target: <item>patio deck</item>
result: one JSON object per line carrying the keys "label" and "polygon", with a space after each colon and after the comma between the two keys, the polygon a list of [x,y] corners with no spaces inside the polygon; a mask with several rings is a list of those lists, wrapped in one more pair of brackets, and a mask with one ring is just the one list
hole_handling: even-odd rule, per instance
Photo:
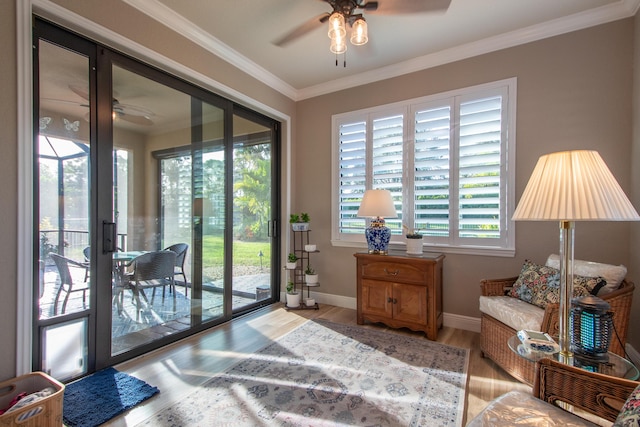
{"label": "patio deck", "polygon": [[[118,311],[116,302],[112,302],[112,354],[118,354],[132,348],[189,328],[191,320],[191,313],[202,312],[202,322],[214,319],[223,315],[223,290],[221,280],[203,285],[202,300],[191,299],[192,291],[190,287],[186,297],[184,283],[176,280],[175,293],[175,301],[172,293],[166,288],[166,295],[162,299],[162,288],[157,288],[153,299],[151,289],[145,290],[150,304],[145,304],[139,314],[131,291],[125,290],[122,301],[122,310]],[[232,304],[234,310],[256,302],[256,287],[263,285],[269,285],[270,273],[264,273],[233,277]],[[40,300],[41,318],[53,318],[53,304],[59,284],[56,267],[46,267],[44,291]],[[70,295],[66,310],[66,314],[83,310],[82,292],[75,292]],[[58,313],[60,313],[65,292],[63,292],[58,303]],[[271,294],[261,295],[261,299],[268,298]]]}

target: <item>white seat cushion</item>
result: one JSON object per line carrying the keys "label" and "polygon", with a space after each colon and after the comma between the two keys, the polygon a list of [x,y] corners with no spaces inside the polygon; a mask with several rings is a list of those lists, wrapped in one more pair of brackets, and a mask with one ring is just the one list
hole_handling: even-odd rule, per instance
{"label": "white seat cushion", "polygon": [[524,329],[538,331],[540,329],[544,315],[544,309],[516,298],[505,296],[481,296],[479,300],[480,311],[511,327],[516,331]]}
{"label": "white seat cushion", "polygon": [[490,402],[487,407],[468,423],[466,427],[479,427],[484,426],[497,427],[502,426],[509,427],[514,426],[577,427],[592,427],[596,425],[581,418],[556,406],[538,399],[529,394],[519,391],[511,391]]}

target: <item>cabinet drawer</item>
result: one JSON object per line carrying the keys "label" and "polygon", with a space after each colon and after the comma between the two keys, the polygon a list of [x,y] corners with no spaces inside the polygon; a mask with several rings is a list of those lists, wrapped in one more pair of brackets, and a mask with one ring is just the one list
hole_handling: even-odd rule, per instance
{"label": "cabinet drawer", "polygon": [[361,273],[363,277],[388,281],[414,283],[421,284],[425,284],[426,278],[426,272],[423,270],[409,264],[396,263],[390,262],[372,262],[363,264]]}

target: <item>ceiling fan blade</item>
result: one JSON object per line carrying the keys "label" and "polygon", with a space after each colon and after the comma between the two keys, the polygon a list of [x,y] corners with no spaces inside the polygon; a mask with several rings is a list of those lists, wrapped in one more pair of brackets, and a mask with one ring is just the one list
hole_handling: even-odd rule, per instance
{"label": "ceiling fan blade", "polygon": [[387,15],[406,14],[428,12],[445,12],[449,7],[452,0],[379,0],[376,9],[372,9],[367,13],[379,15]]}
{"label": "ceiling fan blade", "polygon": [[139,116],[124,114],[117,114],[117,118],[121,120],[140,125],[144,125],[149,126],[154,124],[154,122],[148,118],[143,116]]}
{"label": "ceiling fan blade", "polygon": [[357,7],[366,11],[373,11],[377,10],[379,6],[379,2],[377,1],[367,1]]}
{"label": "ceiling fan blade", "polygon": [[84,100],[89,101],[89,94],[87,89],[79,85],[71,84],[70,83],[69,88],[69,89],[77,95],[84,99]]}
{"label": "ceiling fan blade", "polygon": [[47,98],[41,98],[42,101],[46,101],[51,102],[68,105],[88,108],[89,106],[88,104],[84,104],[80,102],[75,101],[71,101],[59,99]]}
{"label": "ceiling fan blade", "polygon": [[299,38],[321,26],[321,25],[327,21],[330,15],[329,13],[324,13],[307,21],[290,32],[286,34],[278,39],[272,42],[274,45],[282,47],[291,42]]}
{"label": "ceiling fan blade", "polygon": [[138,106],[127,104],[122,104],[115,100],[114,99],[113,105],[113,109],[116,113],[124,115],[149,118],[155,115],[153,112],[145,108]]}

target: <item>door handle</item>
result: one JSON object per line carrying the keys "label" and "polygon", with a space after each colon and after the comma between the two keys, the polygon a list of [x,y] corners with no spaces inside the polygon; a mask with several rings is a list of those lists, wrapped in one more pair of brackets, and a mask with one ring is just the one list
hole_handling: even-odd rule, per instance
{"label": "door handle", "polygon": [[111,253],[116,252],[116,246],[117,235],[116,226],[115,222],[110,222],[103,219],[103,253]]}
{"label": "door handle", "polygon": [[268,237],[275,238],[276,238],[278,234],[277,225],[277,221],[275,220],[269,220],[268,223],[267,229],[268,233]]}

